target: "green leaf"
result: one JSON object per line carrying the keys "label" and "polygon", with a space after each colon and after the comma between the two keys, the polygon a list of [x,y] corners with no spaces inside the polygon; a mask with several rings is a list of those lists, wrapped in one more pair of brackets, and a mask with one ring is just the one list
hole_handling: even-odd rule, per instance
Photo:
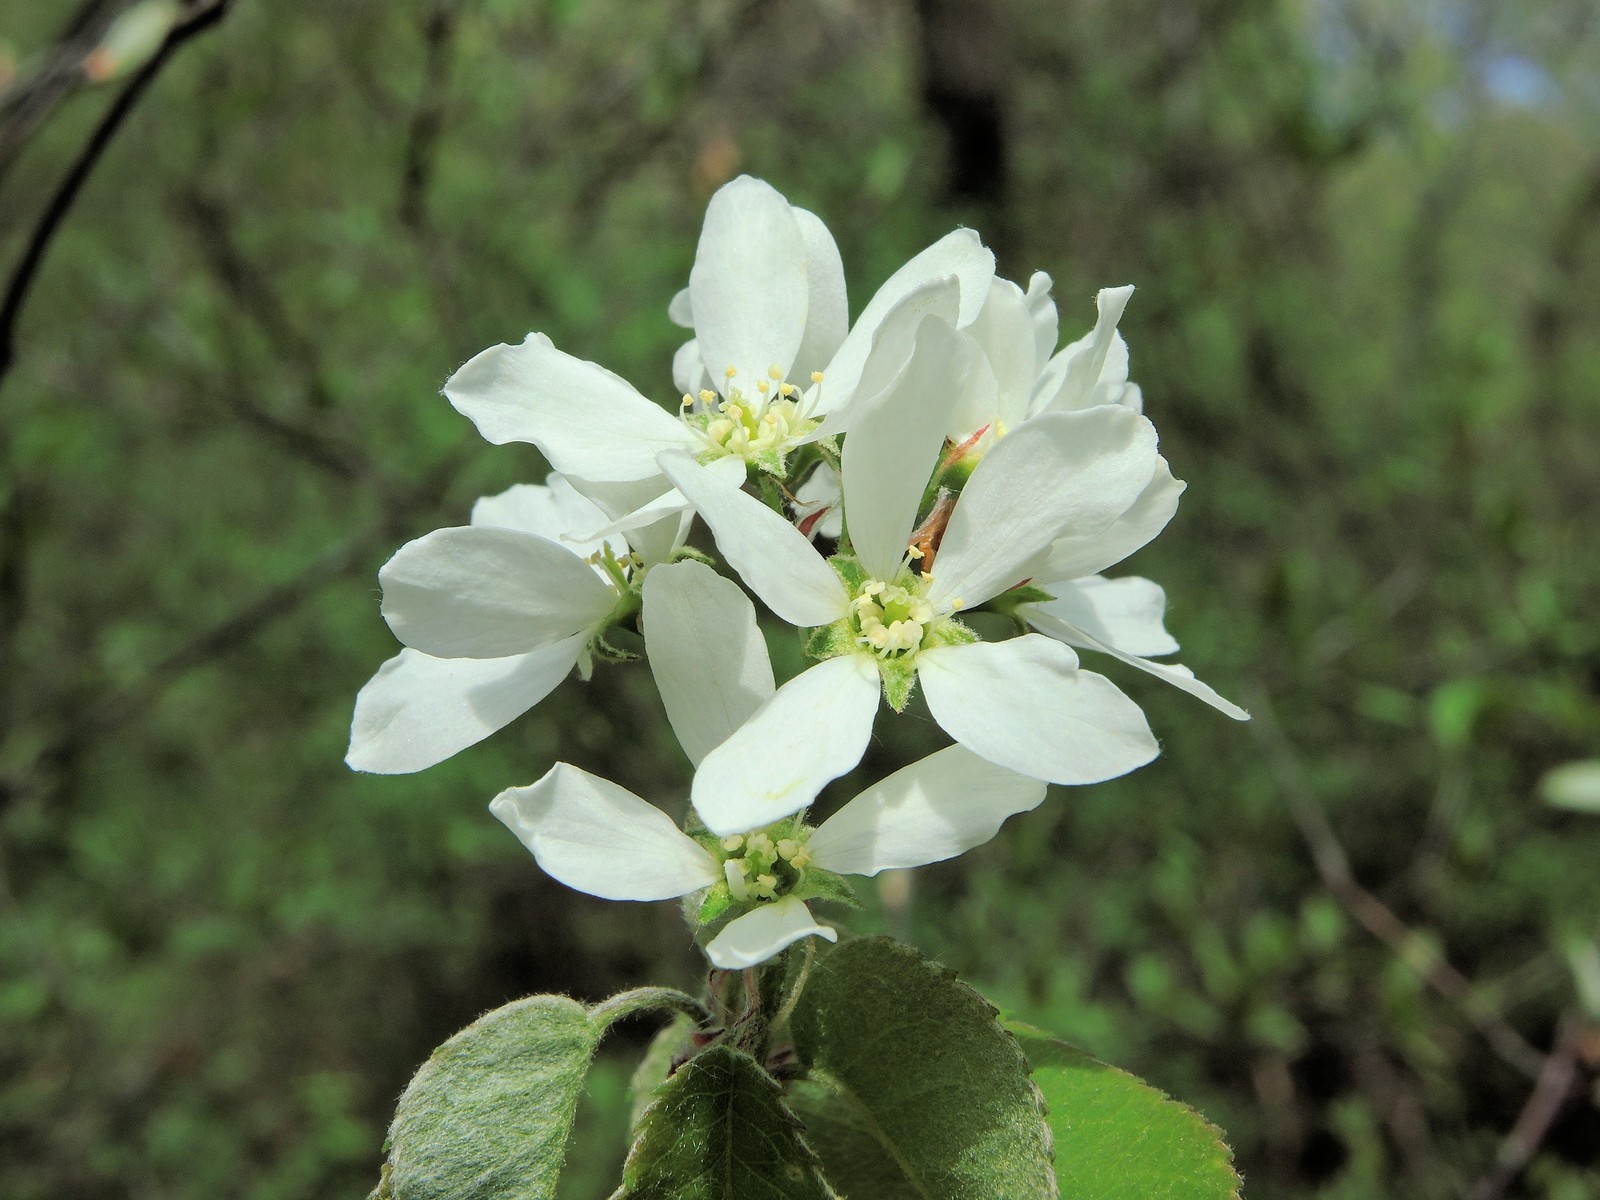
{"label": "green leaf", "polygon": [[637,1130],[647,1108],[654,1102],[656,1089],[669,1077],[673,1060],[689,1049],[695,1024],[690,1018],[681,1014],[665,1026],[654,1036],[629,1081],[632,1100],[630,1115],[630,1128]]}
{"label": "green leaf", "polygon": [[637,1140],[625,1163],[619,1200],[803,1200],[834,1200],[835,1195],[818,1172],[816,1159],[801,1139],[798,1122],[783,1100],[780,1086],[751,1056],[721,1044],[696,1056],[657,1089],[657,1100],[645,1111]]}
{"label": "green leaf", "polygon": [[388,1186],[395,1200],[531,1200],[553,1196],[584,1077],[605,1027],[574,1000],[558,996],[533,996],[492,1011],[445,1042],[421,1068],[401,1096],[390,1132]]}
{"label": "green leaf", "polygon": [[1076,1200],[1237,1200],[1242,1185],[1221,1132],[1198,1113],[1130,1074],[1099,1061],[1041,1031],[1019,1023],[1007,1023],[1032,1063],[1033,1077],[1049,1105],[1049,1122],[1055,1141],[1056,1169],[1061,1195]]}
{"label": "green leaf", "polygon": [[808,1079],[794,1091],[794,1102],[830,1178],[845,1195],[882,1200],[1028,1200],[1055,1196],[1049,1133],[1040,1099],[1028,1076],[1028,1063],[1014,1039],[995,1021],[995,1008],[946,969],[886,937],[849,941],[818,958],[790,1024]]}
{"label": "green leaf", "polygon": [[1600,758],[1571,762],[1548,771],[1540,780],[1539,791],[1545,802],[1554,806],[1580,812],[1600,813]]}

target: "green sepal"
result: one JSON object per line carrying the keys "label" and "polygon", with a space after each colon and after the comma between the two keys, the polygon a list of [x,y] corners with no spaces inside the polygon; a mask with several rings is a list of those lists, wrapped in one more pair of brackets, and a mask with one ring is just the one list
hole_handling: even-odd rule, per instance
{"label": "green sepal", "polygon": [[720,1043],[695,1056],[656,1089],[656,1100],[644,1111],[636,1139],[625,1163],[617,1200],[700,1200],[712,1197],[782,1198],[786,1200],[838,1200],[835,1192],[824,1179],[778,1084],[752,1056]]}
{"label": "green sepal", "polygon": [[695,920],[702,927],[715,922],[731,908],[734,902],[731,890],[726,882],[719,882],[708,889],[697,910]]}
{"label": "green sepal", "polygon": [[844,876],[816,867],[807,867],[802,877],[788,894],[803,901],[835,902],[858,911],[863,907],[850,883]]}
{"label": "green sepal", "polygon": [[784,454],[777,449],[773,448],[759,453],[751,462],[751,466],[779,480],[786,478],[787,472]]}
{"label": "green sepal", "polygon": [[823,661],[841,656],[856,650],[855,635],[846,619],[829,625],[811,628],[804,637],[803,654],[816,661]]}
{"label": "green sepal", "polygon": [[924,649],[934,645],[946,646],[974,644],[980,640],[979,636],[963,623],[955,618],[948,618],[937,626],[935,636],[925,645]]}
{"label": "green sepal", "polygon": [[909,656],[896,659],[880,659],[877,663],[886,701],[895,712],[902,712],[908,703],[916,682],[916,672],[913,658]]}
{"label": "green sepal", "polygon": [[851,555],[837,554],[826,560],[840,578],[851,596],[855,596],[863,584],[869,581],[871,576],[858,560]]}
{"label": "green sepal", "polygon": [[691,546],[685,545],[674,551],[668,561],[675,562],[686,560],[691,560],[713,568],[717,565],[717,559]]}
{"label": "green sepal", "polygon": [[1048,1119],[1055,1143],[1055,1169],[1061,1195],[1086,1200],[1238,1200],[1242,1183],[1232,1164],[1232,1154],[1220,1131],[1199,1114],[1131,1074],[1097,1060],[1039,1030],[1016,1022],[1005,1022],[1032,1064],[1034,1081],[1049,1107]]}
{"label": "green sepal", "polygon": [[997,611],[1008,612],[1023,604],[1044,603],[1058,599],[1055,595],[1031,584],[1021,584],[989,600],[989,607]]}
{"label": "green sepal", "polygon": [[767,471],[758,458],[757,463],[762,469],[755,474],[760,499],[771,509],[787,520],[788,516],[785,500],[778,478],[782,476],[781,459],[778,472]]}

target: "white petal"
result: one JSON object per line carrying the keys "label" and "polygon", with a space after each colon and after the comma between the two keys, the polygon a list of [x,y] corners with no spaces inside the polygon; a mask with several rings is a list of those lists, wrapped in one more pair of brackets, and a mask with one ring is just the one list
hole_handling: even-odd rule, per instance
{"label": "white petal", "polygon": [[1032,315],[1022,291],[1012,282],[998,278],[992,281],[986,302],[967,332],[977,342],[994,373],[1001,397],[1008,403],[1000,418],[1009,428],[1024,418],[1038,371],[1035,361],[1035,329]]}
{"label": "white petal", "polygon": [[668,317],[675,324],[682,328],[692,329],[694,325],[690,289],[686,286],[674,295],[668,306]]}
{"label": "white petal", "polygon": [[1025,297],[1035,332],[1035,375],[1042,371],[1054,352],[1059,335],[1057,310],[1051,295],[1053,282],[1050,276],[1043,272],[1035,272],[1030,278]]}
{"label": "white petal", "polygon": [[[603,538],[610,541],[625,534],[628,546],[647,564],[665,561],[684,543],[692,518],[687,504],[665,478],[658,473],[648,478],[628,481],[571,480],[572,484],[596,505],[609,521],[607,525],[582,531],[589,540]],[[742,483],[743,469],[739,462],[737,474]]]}
{"label": "white petal", "polygon": [[723,970],[742,970],[765,961],[799,939],[809,936],[820,936],[831,942],[837,940],[837,931],[815,922],[804,902],[791,896],[760,906],[730,922],[705,948],[712,964]]}
{"label": "white petal", "polygon": [[661,811],[622,787],[565,763],[558,763],[534,785],[505,790],[490,803],[490,811],[518,837],[548,874],[570,887],[602,898],[620,900],[656,900],[681,896],[719,881],[720,871],[711,855],[683,832]]}
{"label": "white petal", "polygon": [[800,347],[806,327],[808,292],[806,269],[806,241],[787,201],[770,184],[742,175],[719,189],[709,203],[690,278],[691,301],[701,356],[716,387],[726,395],[729,384],[724,371],[731,366],[737,373],[731,384],[750,392],[773,364],[786,375]]}
{"label": "white petal", "polygon": [[1056,600],[1029,606],[1028,613],[1039,612],[1086,631],[1094,638],[1133,655],[1151,656],[1175,653],[1180,646],[1163,625],[1166,602],[1164,590],[1152,581],[1139,577],[1107,578],[1097,575],[1071,581],[1053,582],[1042,576],[1034,581],[1037,586],[1056,596]]}
{"label": "white petal", "polygon": [[917,332],[926,318],[936,316],[953,326],[958,318],[961,295],[959,279],[952,275],[927,281],[900,297],[874,330],[868,355],[851,390],[836,384],[831,367],[822,384],[810,389],[805,400],[813,412],[827,414],[817,434],[818,438],[847,432],[886,396],[907,369],[912,358]]}
{"label": "white petal", "polygon": [[1044,782],[995,765],[959,745],[948,747],[902,769],[848,802],[813,833],[806,847],[817,866],[839,873],[873,876],[882,870],[914,867],[951,858],[990,840],[1009,816],[1036,808],[1047,792]]}
{"label": "white petal", "polygon": [[1121,561],[1156,537],[1175,514],[1185,483],[1174,478],[1166,461],[1158,456],[1154,474],[1135,502],[1109,526],[1098,531],[1069,531],[1054,542],[1038,567],[1036,578],[1040,581],[1060,581],[1093,575]]}
{"label": "white petal", "polygon": [[[1096,385],[1106,374],[1109,356],[1117,336],[1116,327],[1134,289],[1131,285],[1100,290],[1097,296],[1097,323],[1091,332],[1062,350],[1048,365],[1039,382],[1035,395],[1034,413],[1082,409],[1093,403],[1091,395]],[[1125,344],[1120,362],[1121,376],[1117,382],[1125,382],[1127,377],[1127,358]],[[1114,378],[1118,364],[1113,360],[1109,365]]]}
{"label": "white petal", "polygon": [[841,579],[795,527],[759,500],[711,474],[684,453],[662,456],[661,469],[691,502],[712,529],[719,550],[752,590],[780,617],[799,627],[828,625],[846,615],[849,598]]}
{"label": "white petal", "polygon": [[433,658],[408,648],[384,664],[357,696],[346,763],[354,769],[383,775],[416,772],[443,761],[500,729],[545,698],[572,670],[586,641],[581,634],[525,655],[491,659]]}
{"label": "white petal", "polygon": [[710,750],[725,740],[774,694],[775,686],[766,645],[758,627],[754,608],[740,588],[702,563],[686,560],[653,568],[644,582],[642,621],[648,659],[672,726],[690,761],[698,765]]}
{"label": "white petal", "polygon": [[986,357],[977,353],[958,392],[946,423],[946,438],[957,446],[963,446],[980,431],[985,431],[984,437],[972,444],[986,450],[995,440],[994,428],[1001,419],[1003,403],[998,382]]}
{"label": "white petal", "polygon": [[969,608],[1022,581],[1055,539],[1068,532],[1090,533],[1105,529],[1132,505],[1153,476],[1158,458],[1155,428],[1143,417],[1116,406],[1033,418],[999,441],[980,462],[958,500],[939,549],[929,599],[936,607],[960,597]]}
{"label": "white petal", "polygon": [[1232,718],[1241,721],[1250,719],[1247,711],[1223,697],[1208,685],[1197,679],[1189,668],[1177,663],[1156,663],[1110,643],[1052,613],[1040,610],[1051,606],[1026,606],[1021,610],[1030,623],[1046,634],[1069,644],[1101,651],[1163,680],[1185,692],[1196,697]]}
{"label": "white petal", "polygon": [[689,339],[675,352],[672,367],[672,375],[675,387],[680,394],[697,395],[699,391],[709,386],[707,372],[700,355],[698,339]]}
{"label": "white petal", "polygon": [[378,572],[383,591],[382,614],[397,637],[408,646],[439,657],[495,658],[530,652],[545,644],[570,637],[602,618],[612,607],[614,596],[584,560],[556,542],[511,529],[460,527],[434,531],[403,546]]}
{"label": "white petal", "polygon": [[958,328],[973,322],[985,301],[994,266],[993,254],[972,230],[957,229],[916,255],[892,275],[872,297],[826,369],[825,395],[834,406],[843,403],[854,391],[871,348],[877,328],[901,299],[929,282],[953,275],[959,279],[960,303],[957,322]]}
{"label": "white petal", "polygon": [[[670,516],[687,513],[692,517],[693,509],[687,498],[663,477],[657,477],[650,490],[665,488],[660,493],[589,534],[590,539],[614,537],[627,532],[657,525]],[[705,464],[705,470],[734,487],[742,487],[747,475],[747,469],[742,459],[732,456],[724,456]],[[602,485],[597,490],[608,502],[621,499],[634,484],[622,487]],[[664,561],[683,540],[681,534],[672,544],[668,552],[645,556],[647,561]]]}
{"label": "white petal", "polygon": [[796,526],[812,541],[818,536],[837,540],[842,534],[842,489],[838,472],[826,462],[820,462],[794,493],[796,503],[792,507],[796,517]]}
{"label": "white petal", "polygon": [[848,331],[848,303],[842,261],[835,241],[823,222],[809,211],[796,207],[791,210],[801,233],[805,248],[808,301],[804,339],[789,374],[801,387],[812,371],[824,369],[843,341]]}
{"label": "white petal", "polygon": [[902,564],[919,505],[944,441],[944,430],[971,361],[970,343],[938,315],[927,315],[919,323],[908,366],[885,396],[854,420],[841,457],[846,524],[859,560],[876,579],[892,580]]}
{"label": "white petal", "polygon": [[557,471],[587,479],[638,479],[657,474],[655,454],[670,447],[698,444],[682,423],[638,393],[631,385],[602,367],[556,350],[545,336],[531,333],[520,346],[498,345],[481,352],[452,375],[443,391],[454,407],[470,418],[487,440],[496,445],[516,441],[535,443]]}
{"label": "white petal", "polygon": [[982,643],[938,648],[918,655],[918,673],[931,713],[948,734],[987,760],[1033,777],[1063,784],[1093,783],[1119,776],[1154,759],[1159,749],[1140,709],[1104,677],[1077,668],[1075,655],[1065,645],[1034,633],[999,643]]}
{"label": "white petal", "polygon": [[765,826],[809,805],[825,784],[857,766],[869,740],[881,690],[876,669],[865,657],[851,654],[822,662],[789,681],[728,739],[705,756],[695,776],[690,799],[705,825],[718,836],[742,833]]}
{"label": "white petal", "polygon": [[519,484],[493,496],[479,498],[471,511],[472,526],[507,528],[537,535],[565,546],[581,558],[607,548],[618,558],[629,553],[629,546],[617,530],[594,531],[606,518],[602,510],[576,490],[566,477],[552,472],[544,485]]}

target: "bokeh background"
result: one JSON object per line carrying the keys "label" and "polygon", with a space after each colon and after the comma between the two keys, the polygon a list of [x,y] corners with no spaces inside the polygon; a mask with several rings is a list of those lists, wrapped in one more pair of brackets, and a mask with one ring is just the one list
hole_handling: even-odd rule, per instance
{"label": "bokeh background", "polygon": [[[414,778],[357,777],[341,764],[354,692],[395,648],[378,614],[377,567],[404,539],[463,520],[475,496],[544,475],[530,446],[487,447],[437,390],[478,349],[538,329],[671,404],[669,300],[686,279],[706,198],[733,173],[756,173],[826,219],[840,243],[856,310],[894,266],[959,222],[982,231],[1009,277],[1051,272],[1067,340],[1089,327],[1097,287],[1139,285],[1122,327],[1166,456],[1190,486],[1174,524],[1125,568],[1164,583],[1185,663],[1257,714],[1245,727],[1132,672],[1104,667],[1147,708],[1164,756],[1127,780],[1059,793],[980,851],[892,884],[854,924],[911,937],[1013,1010],[1193,1103],[1229,1132],[1252,1197],[1585,1197],[1599,1195],[1600,819],[1543,803],[1540,777],[1600,745],[1600,17],[1589,0],[771,0],[343,0],[0,2],[0,269],[9,283],[65,175],[145,61],[126,20],[220,18],[169,49],[88,176],[25,298],[0,396],[0,1194],[14,1198],[350,1197],[372,1186],[392,1100],[431,1047],[481,1011],[535,990],[593,998],[648,981],[695,987],[700,968],[673,905],[611,905],[556,886],[484,809],[490,796],[566,758],[678,810],[688,777],[646,670],[604,667],[484,744]],[[638,1027],[610,1042],[586,1097],[567,1196],[603,1197],[613,1186]],[[937,743],[927,720],[883,722],[866,775]],[[798,648],[774,630],[781,672],[798,668]]]}

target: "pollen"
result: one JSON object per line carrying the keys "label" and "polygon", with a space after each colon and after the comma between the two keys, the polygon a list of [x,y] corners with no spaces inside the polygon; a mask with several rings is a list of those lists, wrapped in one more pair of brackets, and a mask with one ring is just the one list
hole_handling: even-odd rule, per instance
{"label": "pollen", "polygon": [[737,373],[737,369],[731,365],[726,367],[724,373],[725,378],[732,379]]}
{"label": "pollen", "polygon": [[810,375],[811,382],[814,384],[819,384],[823,382],[824,376],[823,372],[819,371],[813,371]]}
{"label": "pollen", "polygon": [[774,382],[782,380],[783,373],[780,367],[775,363],[767,367],[767,374],[769,379]]}

